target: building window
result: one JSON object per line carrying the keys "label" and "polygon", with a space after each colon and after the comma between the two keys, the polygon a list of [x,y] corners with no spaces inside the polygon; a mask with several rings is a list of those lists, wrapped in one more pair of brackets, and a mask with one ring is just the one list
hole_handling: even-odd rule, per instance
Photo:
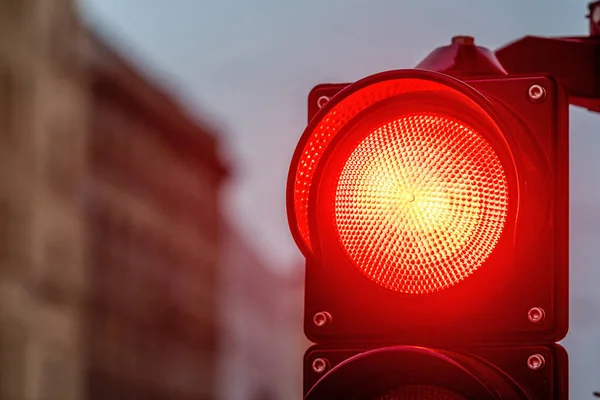
{"label": "building window", "polygon": [[5,318],[0,325],[0,398],[13,399],[19,399],[24,398],[25,394],[26,378],[26,351],[28,340],[29,340],[26,327],[21,324],[17,319]]}
{"label": "building window", "polygon": [[63,352],[57,351],[49,351],[46,356],[42,361],[40,393],[39,398],[42,400],[71,399],[74,398],[67,393],[74,385],[69,375],[70,368]]}
{"label": "building window", "polygon": [[30,132],[23,132],[23,124],[31,124],[31,119],[29,115],[32,111],[32,101],[33,95],[31,74],[31,70],[26,66],[19,68],[11,63],[11,58],[2,57],[0,60],[0,99],[2,99],[0,110],[0,137],[2,137],[3,146],[17,148],[20,142],[30,137]]}

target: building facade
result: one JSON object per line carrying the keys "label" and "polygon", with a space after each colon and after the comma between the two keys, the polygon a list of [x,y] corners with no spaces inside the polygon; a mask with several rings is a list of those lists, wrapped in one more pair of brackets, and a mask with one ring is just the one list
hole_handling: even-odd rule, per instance
{"label": "building facade", "polygon": [[166,399],[281,400],[301,398],[301,368],[304,343],[301,324],[302,278],[274,274],[238,233],[222,221],[220,190],[227,173],[218,157],[215,131],[193,120],[172,101],[169,95],[144,78],[100,38],[79,24],[71,0],[8,0],[0,4],[0,400]]}
{"label": "building facade", "polygon": [[220,323],[219,400],[285,400],[302,398],[302,359],[306,345],[302,325],[303,293],[303,276],[296,274],[290,276],[274,272],[234,229],[224,228],[226,233],[222,243],[223,255],[220,280],[221,284],[219,307]]}
{"label": "building facade", "polygon": [[143,399],[215,399],[217,347],[216,301],[221,219],[219,189],[226,172],[216,156],[214,132],[190,119],[165,94],[143,78],[103,42],[80,25],[71,0],[8,0],[0,3],[0,399],[16,400]]}
{"label": "building facade", "polygon": [[216,141],[213,132],[195,123],[164,94],[143,78],[101,40],[92,36],[89,47],[91,120],[88,144],[90,169],[83,196],[89,221],[89,256],[90,276],[86,355],[89,399],[141,398],[148,399],[214,399],[215,392],[218,329],[216,315],[221,216],[219,190],[226,172],[216,155]]}
{"label": "building facade", "polygon": [[30,1],[9,0],[0,2],[0,399],[55,399],[74,400],[84,398],[83,354],[81,350],[82,315],[86,286],[85,250],[87,246],[87,232],[79,197],[79,189],[86,178],[87,162],[86,142],[87,134],[87,76],[79,55],[84,45],[81,26],[69,1],[48,0]]}

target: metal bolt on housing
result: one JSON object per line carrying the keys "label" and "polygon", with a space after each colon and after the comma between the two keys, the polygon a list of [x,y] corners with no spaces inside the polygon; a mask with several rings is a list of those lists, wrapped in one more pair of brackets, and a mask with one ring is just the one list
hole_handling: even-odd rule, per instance
{"label": "metal bolt on housing", "polygon": [[538,84],[534,84],[529,87],[528,91],[528,95],[529,99],[535,102],[538,102],[543,101],[546,95],[546,91],[544,87]]}
{"label": "metal bolt on housing", "polygon": [[315,373],[320,374],[324,373],[329,367],[329,362],[327,359],[321,358],[316,358],[312,363],[312,368]]}
{"label": "metal bolt on housing", "polygon": [[319,327],[323,327],[329,323],[330,323],[332,318],[330,313],[326,312],[327,311],[323,311],[321,312],[317,312],[313,317],[313,322],[315,326]]}
{"label": "metal bolt on housing", "polygon": [[545,318],[545,311],[540,307],[532,307],[528,312],[528,318],[531,323],[538,324],[542,322]]}
{"label": "metal bolt on housing", "polygon": [[328,96],[323,96],[325,95],[321,96],[317,99],[317,105],[319,109],[324,107],[330,99]]}
{"label": "metal bolt on housing", "polygon": [[538,370],[544,367],[545,363],[545,358],[540,354],[533,354],[528,357],[527,362],[528,367],[533,370]]}

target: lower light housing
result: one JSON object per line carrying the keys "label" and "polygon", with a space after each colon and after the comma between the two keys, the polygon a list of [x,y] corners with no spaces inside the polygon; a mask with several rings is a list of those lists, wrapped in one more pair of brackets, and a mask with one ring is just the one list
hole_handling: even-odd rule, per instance
{"label": "lower light housing", "polygon": [[[568,399],[568,358],[564,349],[557,344],[546,346],[532,346],[461,348],[446,350],[406,346],[396,346],[377,349],[336,349],[314,346],[305,354],[304,387],[304,400],[345,399],[370,400],[475,399],[479,400],[494,399],[519,400]],[[316,358],[328,359],[332,368],[322,376],[316,373],[309,367]],[[529,368],[528,360],[533,354],[544,358],[544,365],[536,370]]]}
{"label": "lower light housing", "polygon": [[461,395],[446,389],[431,385],[404,385],[387,391],[383,394],[371,399],[372,400],[468,400]]}

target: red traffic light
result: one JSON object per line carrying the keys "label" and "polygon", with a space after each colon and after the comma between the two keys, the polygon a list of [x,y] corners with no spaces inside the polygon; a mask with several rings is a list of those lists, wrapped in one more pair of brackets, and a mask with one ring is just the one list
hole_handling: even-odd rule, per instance
{"label": "red traffic light", "polygon": [[341,246],[358,269],[368,277],[382,286],[406,294],[432,293],[452,286],[475,272],[488,257],[498,242],[506,222],[509,196],[506,175],[500,159],[488,141],[473,127],[451,115],[445,115],[439,112],[414,112],[400,116],[366,133],[349,155],[342,154],[346,162],[339,175],[334,201],[335,225]]}
{"label": "red traffic light", "polygon": [[[567,99],[559,85],[549,78],[537,76],[502,76],[460,80],[441,73],[421,70],[399,70],[377,74],[348,85],[322,85],[311,91],[309,108],[322,107],[311,120],[299,142],[292,161],[288,181],[288,216],[293,236],[307,259],[305,332],[312,341],[388,341],[408,343],[467,341],[484,337],[491,341],[522,341],[534,337],[550,343],[564,336],[567,328],[568,228],[568,186]],[[527,316],[531,309],[540,309],[544,317],[533,321]],[[313,324],[314,315],[331,315],[326,324]]]}
{"label": "red traffic light", "polygon": [[384,73],[367,79],[381,81],[367,85],[355,84],[358,88],[344,97],[303,134],[304,146],[300,148],[298,164],[294,172],[293,195],[291,219],[295,219],[300,246],[310,250],[315,247],[308,221],[308,202],[314,187],[316,167],[330,145],[335,147],[339,132],[348,137],[326,162],[331,165],[328,172],[334,179],[324,191],[330,195],[331,215],[329,228],[339,240],[337,244],[363,274],[383,287],[406,294],[432,293],[451,287],[474,273],[492,253],[506,225],[509,202],[509,188],[507,177],[514,167],[505,145],[496,139],[502,135],[491,111],[484,108],[487,102],[480,95],[458,81],[442,78],[441,74],[428,74],[411,71],[397,71],[387,80]]}

